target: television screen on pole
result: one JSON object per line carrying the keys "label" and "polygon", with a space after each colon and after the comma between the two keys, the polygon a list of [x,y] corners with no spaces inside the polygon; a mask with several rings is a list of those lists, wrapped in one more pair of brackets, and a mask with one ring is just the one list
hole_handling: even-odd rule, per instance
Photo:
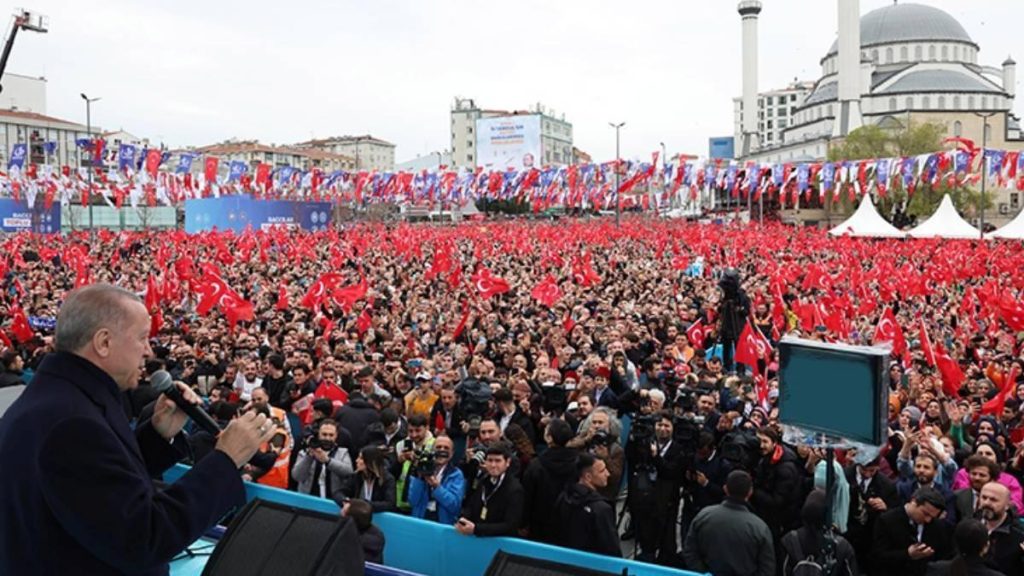
{"label": "television screen on pole", "polygon": [[822,343],[815,341],[786,337],[779,344],[779,422],[806,430],[844,438],[872,445],[881,445],[886,437],[888,390],[888,349]]}
{"label": "television screen on pole", "polygon": [[538,113],[533,115],[507,116],[477,119],[476,123],[477,145],[477,166],[490,170],[504,171],[510,168],[520,170],[542,166],[541,117]]}

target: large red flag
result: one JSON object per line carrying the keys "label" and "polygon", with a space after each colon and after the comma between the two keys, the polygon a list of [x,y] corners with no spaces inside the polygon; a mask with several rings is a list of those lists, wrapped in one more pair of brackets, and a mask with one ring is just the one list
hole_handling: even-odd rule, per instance
{"label": "large red flag", "polygon": [[549,274],[531,291],[531,296],[540,303],[550,308],[562,297],[557,282],[553,276]]}
{"label": "large red flag", "polygon": [[287,287],[284,283],[279,286],[278,297],[275,308],[280,311],[287,310],[290,305],[288,296]]}
{"label": "large red flag", "polygon": [[1024,331],[1024,309],[1018,301],[1011,297],[1005,297],[999,303],[998,307],[999,315],[1008,326],[1013,330],[1017,332]]}
{"label": "large red flag", "polygon": [[919,335],[921,346],[925,359],[931,367],[936,365],[935,354],[922,317],[919,321],[919,325],[920,335]]}
{"label": "large red flag", "polygon": [[149,149],[145,159],[145,169],[151,177],[156,178],[162,156],[162,152],[158,149]]}
{"label": "large red flag", "polygon": [[215,182],[217,178],[219,160],[217,157],[209,156],[205,158],[204,171],[205,178],[207,183],[211,183]]}
{"label": "large red flag", "polygon": [[983,404],[981,410],[981,414],[993,414],[998,418],[1002,413],[1005,406],[1006,397],[1015,390],[1018,371],[1018,365],[1014,363],[1004,381],[1003,387],[996,396]]}
{"label": "large red flag", "polygon": [[373,302],[368,302],[361,312],[357,320],[356,327],[358,333],[361,338],[372,326]]}
{"label": "large red flag", "polygon": [[690,343],[690,345],[696,348],[703,349],[705,340],[709,331],[706,326],[704,326],[702,319],[698,319],[696,322],[692,323],[690,327],[686,329],[686,336]]}
{"label": "large red flag", "polygon": [[492,296],[508,292],[510,288],[509,284],[503,279],[496,276],[492,276],[490,271],[486,268],[481,267],[471,278],[476,288],[484,300],[488,299]]}
{"label": "large red flag", "polygon": [[893,353],[898,356],[906,349],[906,342],[901,329],[896,319],[891,307],[887,307],[880,318],[873,339],[873,343],[877,344],[885,342],[890,342],[893,346]]}
{"label": "large red flag", "polygon": [[307,292],[301,300],[300,305],[311,310],[316,310],[324,300],[329,292],[333,292],[344,279],[343,276],[337,273],[327,273],[318,278],[310,287]]}
{"label": "large red flag", "polygon": [[768,358],[771,352],[771,347],[770,343],[750,321],[747,321],[736,344],[735,360],[748,366],[753,366],[757,365],[758,360]]}
{"label": "large red flag", "polygon": [[957,362],[953,360],[945,350],[941,343],[936,343],[935,348],[935,359],[943,384],[943,390],[948,397],[955,398],[959,397],[959,391],[965,377]]}
{"label": "large red flag", "polygon": [[453,332],[452,338],[453,342],[457,340],[464,330],[470,314],[469,300],[464,300],[462,307],[462,315],[459,322]]}
{"label": "large red flag", "polygon": [[34,336],[34,332],[24,312],[20,306],[12,306],[10,311],[12,320],[11,327],[11,332],[19,343],[25,343],[31,340]]}

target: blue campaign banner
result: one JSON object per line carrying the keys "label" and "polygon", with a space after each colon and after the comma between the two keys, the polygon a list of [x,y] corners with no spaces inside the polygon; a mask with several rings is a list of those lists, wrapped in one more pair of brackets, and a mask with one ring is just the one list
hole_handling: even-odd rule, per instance
{"label": "blue campaign banner", "polygon": [[198,233],[215,229],[240,232],[251,226],[252,230],[265,230],[277,226],[313,231],[325,229],[330,225],[332,206],[327,202],[299,202],[275,200],[253,200],[249,195],[235,195],[219,198],[187,199],[185,203],[185,232],[190,233]]}
{"label": "blue campaign banner", "polygon": [[51,206],[50,210],[46,210],[42,201],[35,202],[33,209],[29,209],[23,201],[16,201],[11,198],[0,198],[0,229],[4,232],[12,232],[29,231],[48,234],[60,232],[61,222],[60,202],[54,202]]}

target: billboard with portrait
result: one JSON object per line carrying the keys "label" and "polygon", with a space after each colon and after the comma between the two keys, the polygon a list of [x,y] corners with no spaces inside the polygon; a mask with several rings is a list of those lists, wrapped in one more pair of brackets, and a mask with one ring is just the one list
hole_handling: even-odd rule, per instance
{"label": "billboard with portrait", "polygon": [[541,118],[538,114],[517,116],[505,116],[490,118],[484,118],[476,120],[477,148],[476,160],[478,166],[486,169],[503,171],[512,168],[519,170],[542,166]]}

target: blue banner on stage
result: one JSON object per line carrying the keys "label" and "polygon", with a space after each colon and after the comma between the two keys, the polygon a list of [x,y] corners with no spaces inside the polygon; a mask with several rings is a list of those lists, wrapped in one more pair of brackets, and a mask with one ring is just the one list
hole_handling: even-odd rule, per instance
{"label": "blue banner on stage", "polygon": [[0,198],[0,231],[9,232],[29,231],[48,234],[60,232],[61,224],[61,206],[59,202],[54,202],[49,210],[46,210],[42,201],[37,201],[32,209],[28,208],[24,200],[16,201],[11,198]]}
{"label": "blue banner on stage", "polygon": [[185,232],[190,233],[198,233],[215,229],[240,232],[251,226],[253,230],[266,230],[276,226],[314,231],[324,229],[330,226],[333,205],[327,202],[299,202],[275,200],[253,200],[249,195],[234,195],[220,198],[188,199],[185,203]]}

